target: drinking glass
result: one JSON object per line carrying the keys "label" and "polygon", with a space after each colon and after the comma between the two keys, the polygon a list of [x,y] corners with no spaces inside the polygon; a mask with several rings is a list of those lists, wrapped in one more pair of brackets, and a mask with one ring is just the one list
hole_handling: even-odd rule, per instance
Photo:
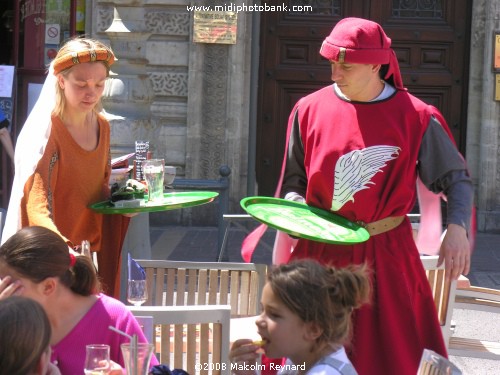
{"label": "drinking glass", "polygon": [[149,372],[149,367],[154,347],[153,344],[143,343],[138,343],[136,348],[129,344],[121,344],[121,349],[125,364],[126,370],[126,375],[147,375]]}
{"label": "drinking glass", "polygon": [[143,161],[142,165],[144,177],[148,188],[148,202],[158,202],[163,199],[164,183],[164,171],[165,173],[164,164],[164,159],[151,159]]}
{"label": "drinking glass", "polygon": [[86,345],[86,354],[84,372],[87,375],[102,375],[109,374],[111,368],[110,357],[110,346],[103,344],[93,344],[91,345]]}
{"label": "drinking glass", "polygon": [[136,306],[141,306],[147,299],[147,287],[146,280],[128,280],[127,297],[128,302]]}
{"label": "drinking glass", "polygon": [[165,166],[164,182],[167,187],[171,187],[170,185],[172,184],[176,176],[176,167],[174,166]]}

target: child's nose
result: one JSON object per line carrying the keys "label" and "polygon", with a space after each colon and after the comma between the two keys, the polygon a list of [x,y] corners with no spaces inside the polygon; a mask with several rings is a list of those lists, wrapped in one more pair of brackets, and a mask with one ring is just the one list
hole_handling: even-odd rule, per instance
{"label": "child's nose", "polygon": [[263,327],[265,324],[265,320],[263,318],[263,314],[262,314],[258,316],[255,322],[256,326],[259,327]]}

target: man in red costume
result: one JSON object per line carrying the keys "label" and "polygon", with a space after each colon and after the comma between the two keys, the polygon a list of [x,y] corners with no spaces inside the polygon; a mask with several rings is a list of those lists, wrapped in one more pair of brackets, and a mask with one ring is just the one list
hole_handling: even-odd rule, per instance
{"label": "man in red costume", "polygon": [[431,191],[445,195],[448,203],[447,232],[441,244],[439,264],[444,262],[450,278],[457,279],[460,274],[468,274],[470,265],[470,249],[468,237],[473,197],[473,188],[464,160],[457,150],[445,121],[437,109],[422,102],[404,89],[396,56],[391,47],[391,41],[378,23],[358,18],[345,18],[338,23],[323,43],[320,54],[331,62],[333,84],[298,100],[290,116],[286,166],[281,193],[285,198],[302,202],[334,212],[352,221],[365,223],[371,237],[367,242],[355,245],[331,245],[299,239],[289,259],[314,258],[326,263],[341,266],[367,262],[372,268],[373,295],[371,305],[361,309],[354,315],[354,330],[349,356],[360,375],[415,374],[424,348],[431,349],[443,355],[447,354],[430,288],[413,238],[411,225],[406,216],[415,205],[417,177]]}

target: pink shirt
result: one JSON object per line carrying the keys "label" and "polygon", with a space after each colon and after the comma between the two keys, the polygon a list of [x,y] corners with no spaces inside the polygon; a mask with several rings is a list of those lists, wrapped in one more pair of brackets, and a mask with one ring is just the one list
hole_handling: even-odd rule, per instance
{"label": "pink shirt", "polygon": [[[103,294],[99,294],[96,302],[83,318],[78,323],[61,341],[52,347],[52,355],[51,360],[59,369],[62,375],[83,375],[86,347],[87,344],[106,344],[110,345],[110,356],[111,360],[119,364],[124,368],[124,362],[120,347],[121,343],[130,343],[128,338],[109,329],[108,327],[112,326],[132,336],[136,334],[138,338],[138,342],[147,342],[147,341],[140,327],[132,313],[126,307],[122,302]],[[158,360],[154,356],[151,360],[151,366],[158,365]]]}

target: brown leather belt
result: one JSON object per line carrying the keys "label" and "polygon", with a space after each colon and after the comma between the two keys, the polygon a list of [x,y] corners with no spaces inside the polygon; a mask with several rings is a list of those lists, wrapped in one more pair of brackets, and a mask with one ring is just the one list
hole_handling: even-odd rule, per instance
{"label": "brown leather belt", "polygon": [[365,228],[369,232],[370,236],[377,235],[391,230],[395,228],[401,224],[406,216],[395,216],[393,217],[389,217],[373,222],[369,223],[365,223],[360,221],[356,222],[359,225]]}

